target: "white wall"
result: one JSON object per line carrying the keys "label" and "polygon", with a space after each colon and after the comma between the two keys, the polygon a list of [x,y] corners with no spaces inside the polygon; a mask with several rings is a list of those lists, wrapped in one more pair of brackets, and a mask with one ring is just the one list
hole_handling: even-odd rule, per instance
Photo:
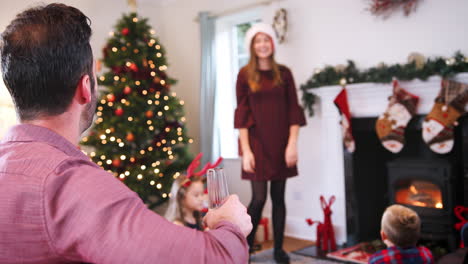
{"label": "white wall", "polygon": [[[345,1],[335,0],[321,1],[299,0],[284,0],[265,7],[264,15],[265,21],[270,22],[276,9],[282,7],[288,10],[289,30],[286,42],[278,47],[277,60],[292,69],[298,86],[306,81],[311,75],[314,69],[327,65],[345,64],[347,59],[353,59],[361,69],[382,63],[405,63],[409,53],[416,51],[428,56],[452,56],[458,49],[468,55],[468,34],[465,27],[468,23],[468,2],[464,0],[448,0],[444,1],[432,0],[421,1],[415,13],[406,18],[402,12],[397,12],[386,20],[374,16],[366,11],[368,1]],[[188,0],[173,0],[159,10],[160,14],[159,20],[162,43],[167,47],[170,65],[169,73],[179,78],[180,82],[175,88],[181,97],[186,98],[190,133],[198,140],[198,116],[200,61],[200,51],[199,26],[193,19],[199,11],[209,11],[216,13],[261,1],[198,0],[195,6]],[[308,125],[301,129],[299,147],[299,167],[300,175],[288,181],[287,190],[288,219],[286,232],[290,235],[311,239],[315,238],[315,229],[306,226],[304,219],[308,217],[319,220],[323,218],[319,203],[319,194],[327,195],[336,194],[340,200],[335,206],[341,205],[338,211],[344,206],[344,196],[336,186],[344,183],[338,183],[322,174],[322,162],[327,158],[318,147],[323,137],[319,113],[313,118],[308,118]],[[250,198],[250,185],[240,180],[239,174],[240,166],[239,161],[229,160],[224,163],[231,178],[231,190],[240,194],[242,201],[247,202]],[[339,241],[344,241],[345,227],[341,225],[336,227]],[[343,223],[343,215],[332,215],[333,221]],[[268,207],[264,214],[269,215]]]}

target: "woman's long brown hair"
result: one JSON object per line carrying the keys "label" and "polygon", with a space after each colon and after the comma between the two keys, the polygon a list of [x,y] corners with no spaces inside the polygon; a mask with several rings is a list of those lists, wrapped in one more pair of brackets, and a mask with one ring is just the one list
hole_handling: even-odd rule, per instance
{"label": "woman's long brown hair", "polygon": [[[248,63],[245,67],[247,72],[249,86],[252,92],[257,92],[261,90],[260,81],[260,73],[258,67],[258,58],[255,52],[254,47],[254,42],[256,35],[252,39],[250,46],[250,58]],[[279,66],[276,62],[274,58],[274,52],[269,58],[273,73],[273,80],[275,85],[281,85],[283,81],[282,82]],[[273,44],[272,42],[272,47],[275,48]],[[269,35],[270,39],[271,41],[271,37]]]}

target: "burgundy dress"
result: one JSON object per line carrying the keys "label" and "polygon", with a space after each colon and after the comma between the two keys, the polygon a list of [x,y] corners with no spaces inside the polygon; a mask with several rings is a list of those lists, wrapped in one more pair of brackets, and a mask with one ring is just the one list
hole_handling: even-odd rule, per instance
{"label": "burgundy dress", "polygon": [[303,110],[299,105],[294,81],[290,70],[284,66],[280,66],[280,71],[283,82],[281,86],[275,86],[273,80],[273,73],[271,70],[267,71],[260,71],[260,84],[261,90],[257,92],[252,92],[249,87],[247,73],[245,67],[241,69],[238,75],[236,87],[237,101],[237,106],[235,113],[234,124],[235,128],[248,128],[249,143],[255,159],[255,173],[248,173],[242,169],[242,179],[258,181],[277,180],[283,180],[298,174],[296,166],[291,168],[287,168],[285,160],[285,150],[288,142],[290,126],[296,124],[302,126],[306,124],[305,118]]}

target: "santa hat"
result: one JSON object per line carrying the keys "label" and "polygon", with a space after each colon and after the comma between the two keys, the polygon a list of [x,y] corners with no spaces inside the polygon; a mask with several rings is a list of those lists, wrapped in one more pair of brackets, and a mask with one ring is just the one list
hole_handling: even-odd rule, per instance
{"label": "santa hat", "polygon": [[256,34],[261,32],[262,33],[266,34],[272,39],[273,49],[274,51],[277,46],[277,41],[275,33],[271,25],[270,24],[262,23],[258,23],[253,25],[252,25],[248,31],[246,32],[245,39],[245,46],[247,50],[250,50],[250,46],[252,41]]}

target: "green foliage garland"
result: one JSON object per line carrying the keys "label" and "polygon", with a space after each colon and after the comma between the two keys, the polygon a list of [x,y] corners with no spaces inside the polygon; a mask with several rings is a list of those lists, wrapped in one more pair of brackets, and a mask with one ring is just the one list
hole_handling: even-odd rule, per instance
{"label": "green foliage garland", "polygon": [[353,61],[349,60],[347,66],[342,69],[337,67],[327,66],[321,70],[317,70],[309,80],[304,84],[300,86],[303,93],[302,99],[305,110],[309,112],[309,117],[314,115],[313,107],[318,97],[309,90],[325,86],[339,85],[341,80],[345,79],[347,84],[354,83],[374,82],[377,83],[390,83],[394,77],[400,80],[411,80],[416,79],[425,80],[431,76],[438,75],[444,78],[448,78],[460,72],[468,72],[468,58],[464,56],[461,52],[457,52],[454,57],[449,59],[438,57],[426,60],[424,65],[418,65],[415,61],[404,64],[385,65],[384,64],[362,71],[358,69]]}

